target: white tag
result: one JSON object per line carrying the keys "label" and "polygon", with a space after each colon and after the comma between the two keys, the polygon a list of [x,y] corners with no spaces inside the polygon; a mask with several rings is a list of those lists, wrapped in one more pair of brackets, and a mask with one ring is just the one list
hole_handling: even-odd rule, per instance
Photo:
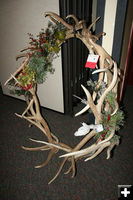
{"label": "white tag", "polygon": [[95,69],[97,63],[99,58],[99,55],[91,54],[89,54],[86,62],[85,67]]}
{"label": "white tag", "polygon": [[90,54],[89,53],[87,60],[88,62],[92,62],[97,63],[99,56],[100,55]]}
{"label": "white tag", "polygon": [[93,128],[97,131],[95,132],[100,132],[104,130],[102,124],[95,125],[95,128]]}

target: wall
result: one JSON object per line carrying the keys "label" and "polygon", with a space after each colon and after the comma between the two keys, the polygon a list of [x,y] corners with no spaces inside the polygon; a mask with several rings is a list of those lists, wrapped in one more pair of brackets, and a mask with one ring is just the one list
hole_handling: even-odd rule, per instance
{"label": "wall", "polygon": [[102,44],[103,48],[110,54],[108,55],[112,55],[113,40],[114,36],[114,34],[115,20],[116,14],[117,0],[106,0],[105,5],[104,20],[103,32],[107,33],[105,34],[107,35],[103,37]]}
{"label": "wall", "polygon": [[[58,0],[27,0],[0,0],[0,18],[1,32],[0,30],[1,48],[0,53],[1,67],[0,80],[4,94],[10,95],[7,88],[3,86],[4,82],[7,80],[11,73],[13,73],[22,61],[22,59],[16,63],[15,56],[19,54],[19,50],[23,48],[28,45],[28,37],[27,33],[38,34],[41,29],[47,26],[48,19],[44,17],[44,11],[50,11],[54,12],[59,13],[59,4]],[[63,95],[62,71],[61,60],[61,56],[54,61],[55,72],[54,75],[48,74],[48,77],[46,81],[43,85],[39,85],[38,90],[38,95],[42,106],[61,112],[64,112]]]}

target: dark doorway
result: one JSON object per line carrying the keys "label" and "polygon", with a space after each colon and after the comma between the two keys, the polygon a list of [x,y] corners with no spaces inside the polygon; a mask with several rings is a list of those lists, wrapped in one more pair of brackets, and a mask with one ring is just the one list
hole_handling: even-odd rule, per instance
{"label": "dark doorway", "polygon": [[[89,75],[89,69],[85,69],[85,65],[88,54],[88,50],[83,43],[79,40],[75,38],[73,38],[69,40],[62,46],[62,63],[63,71],[64,91],[64,106],[65,114],[72,114],[73,110],[73,106],[75,105],[77,100],[73,95],[82,96],[83,92],[81,88],[81,84],[85,85],[88,79]],[[74,14],[79,20],[85,19],[88,24],[90,24],[92,20],[92,0],[65,0],[61,0],[59,1],[60,5],[60,16],[64,19],[66,20],[66,16],[70,14]],[[73,23],[72,21],[68,21],[69,23]]]}

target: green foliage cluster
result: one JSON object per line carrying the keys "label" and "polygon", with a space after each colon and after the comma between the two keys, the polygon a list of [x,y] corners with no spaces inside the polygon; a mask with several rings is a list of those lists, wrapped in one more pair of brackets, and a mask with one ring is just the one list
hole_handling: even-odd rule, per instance
{"label": "green foliage cluster", "polygon": [[[116,94],[114,92],[110,91],[106,96],[105,99],[104,104],[108,102],[110,106],[110,108],[111,106],[114,111],[115,107],[114,101]],[[109,109],[110,114],[111,113],[111,109]]]}
{"label": "green foliage cluster", "polygon": [[96,91],[95,86],[96,88],[96,83],[98,82],[91,80],[93,79],[89,79],[87,82],[87,85],[89,89],[90,93],[93,93],[91,92]]}
{"label": "green foliage cluster", "polygon": [[14,79],[11,79],[8,84],[9,88],[10,94],[19,96],[23,95],[27,95],[30,96],[31,95],[29,91],[22,88],[18,87],[18,85],[16,84]]}
{"label": "green foliage cluster", "polygon": [[36,74],[36,82],[39,84],[43,83],[46,79],[47,72],[54,73],[55,70],[54,69],[52,65],[53,60],[59,52],[60,50],[60,46],[59,48],[60,43],[64,41],[65,39],[66,33],[66,29],[63,25],[59,24],[56,24],[56,25],[50,22],[49,22],[46,30],[42,29],[39,33],[39,34],[37,38],[32,37],[34,36],[30,34],[29,33],[30,37],[31,42],[29,43],[37,49],[34,53],[30,59],[29,66]]}
{"label": "green foliage cluster", "polygon": [[48,59],[42,56],[40,58],[37,54],[39,53],[35,52],[33,58],[32,56],[29,62],[29,68],[33,70],[32,71],[36,72],[35,73],[36,83],[41,84],[45,81],[47,73],[47,72],[54,73],[54,67],[53,69],[52,64],[51,62],[47,60]]}
{"label": "green foliage cluster", "polygon": [[106,84],[103,80],[101,83],[100,87],[97,88],[96,85],[97,87],[97,81],[93,81],[91,78],[89,81],[87,81],[88,88],[91,94],[92,93],[95,91],[97,94],[97,96],[96,101],[97,101],[103,92],[104,92],[106,88]]}
{"label": "green foliage cluster", "polygon": [[25,65],[24,69],[20,71],[20,72],[17,79],[18,80],[18,84],[20,87],[25,89],[25,90],[32,87],[34,85],[35,79],[35,72],[34,71],[30,69],[28,65]]}
{"label": "green foliage cluster", "polygon": [[[95,138],[96,140],[101,137],[103,139],[104,139],[108,138],[111,133],[112,129],[116,131],[118,131],[124,124],[124,113],[123,111],[119,109],[114,115],[111,115],[111,114],[115,109],[116,108],[115,101],[114,102],[116,94],[114,92],[110,91],[106,96],[103,105],[104,107],[107,103],[109,106],[108,112],[105,112],[105,111],[102,113],[103,117],[102,122],[101,122],[103,126],[104,130],[100,132],[96,133]],[[97,82],[94,82],[90,79],[87,83],[87,84],[89,88],[89,92],[90,90],[92,94],[93,91],[97,91],[95,92],[100,93],[102,90],[102,92],[104,91],[104,87],[106,87],[104,81],[103,84],[98,89],[98,90],[95,89]],[[119,136],[115,134],[111,140],[110,141],[112,142],[119,139]],[[97,101],[100,96],[99,94],[98,97],[96,100]],[[89,112],[92,113],[91,109],[89,109]]]}
{"label": "green foliage cluster", "polygon": [[[8,85],[13,87],[10,87],[11,93],[17,94],[18,95],[25,94],[25,90],[29,90],[34,84],[34,83],[41,84],[45,81],[47,77],[47,73],[54,73],[55,70],[52,65],[53,60],[57,57],[60,50],[60,46],[63,41],[65,40],[66,34],[66,29],[63,25],[59,24],[54,24],[50,22],[49,22],[46,30],[42,29],[36,37],[35,38],[32,34],[28,33],[30,41],[29,43],[31,46],[32,50],[32,54],[29,54],[30,57],[29,62],[20,73],[19,72],[15,78],[18,80],[19,85],[18,83],[17,85],[15,81],[9,81]],[[13,86],[13,82],[14,84],[14,89]]]}
{"label": "green foliage cluster", "polygon": [[[106,97],[105,100],[105,102],[108,102],[110,107],[112,108],[107,111],[109,112],[104,112],[103,115],[102,124],[104,128],[104,130],[103,131],[96,134],[95,138],[98,139],[101,135],[101,138],[105,138],[104,139],[108,138],[112,130],[118,131],[121,127],[122,126],[124,125],[124,113],[123,111],[119,109],[114,115],[111,115],[111,111],[113,107],[113,111],[115,109],[115,105],[114,101],[115,93],[111,92],[109,92]],[[113,141],[118,139],[119,137],[119,136],[115,134],[111,140],[113,143]]]}
{"label": "green foliage cluster", "polygon": [[105,114],[102,116],[104,116],[103,118],[103,122],[102,120],[104,127],[105,131],[106,130],[110,129],[108,130],[111,131],[113,127],[114,130],[114,126],[116,131],[117,131],[121,128],[120,127],[124,125],[124,115],[123,111],[119,109],[113,116],[110,116],[110,119],[108,123],[107,124],[108,118],[108,114],[106,111]]}

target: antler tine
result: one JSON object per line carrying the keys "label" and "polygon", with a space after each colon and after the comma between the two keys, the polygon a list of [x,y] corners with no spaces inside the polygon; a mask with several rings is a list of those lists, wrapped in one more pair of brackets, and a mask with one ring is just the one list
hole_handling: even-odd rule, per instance
{"label": "antler tine", "polygon": [[73,26],[67,23],[60,17],[56,14],[52,12],[45,12],[45,17],[48,17],[46,16],[50,17],[50,18],[55,24],[55,20],[59,22],[60,23],[62,23],[65,27],[69,29],[73,29]]}
{"label": "antler tine", "polygon": [[77,19],[75,15],[71,14],[69,14],[66,18],[66,19],[71,18],[73,18],[77,26],[79,24],[79,20]]}
{"label": "antler tine", "polygon": [[107,88],[100,98],[98,103],[97,106],[98,112],[101,112],[102,105],[106,95],[107,95],[107,93],[111,91],[114,87],[117,81],[117,65],[115,61],[114,64],[114,73],[112,81],[108,88]]}
{"label": "antler tine", "polygon": [[20,54],[16,56],[16,61],[20,58],[28,56],[27,55],[27,53],[22,53],[24,54]]}
{"label": "antler tine", "polygon": [[97,143],[100,145],[109,141],[110,139],[111,141],[111,137],[112,139],[115,133],[115,131],[114,128],[111,132],[111,134],[104,140]]}
{"label": "antler tine", "polygon": [[81,20],[80,22],[79,20],[79,25],[82,25],[83,29],[86,29],[86,21],[85,20]]}
{"label": "antler tine", "polygon": [[99,69],[94,71],[94,72],[91,73],[94,74],[102,72],[105,72],[110,69],[106,68],[102,68],[104,69]]}
{"label": "antler tine", "polygon": [[96,35],[95,35],[98,39],[102,36],[105,36],[107,34],[105,32],[101,32],[99,33]]}
{"label": "antler tine", "polygon": [[[28,63],[30,56],[28,54],[27,56],[23,63],[22,64],[13,74],[14,77],[17,75],[21,69],[23,69],[24,66]],[[11,75],[7,81],[6,81],[4,85],[6,85],[13,77]]]}
{"label": "antler tine", "polygon": [[101,115],[99,111],[98,113],[98,111],[95,104],[94,103],[92,98],[88,90],[82,85],[81,86],[83,89],[87,97],[88,102],[93,113],[95,117],[97,123],[99,123],[101,120]]}
{"label": "antler tine", "polygon": [[54,22],[54,23],[58,25],[60,23],[58,21],[50,16],[49,15],[50,20]]}
{"label": "antler tine", "polygon": [[27,47],[26,47],[20,50],[20,52],[22,52],[28,50],[33,50],[37,49],[33,46],[29,46]]}
{"label": "antler tine", "polygon": [[92,21],[92,23],[88,28],[89,31],[93,26],[100,18],[101,17],[99,17],[95,19],[93,23]]}
{"label": "antler tine", "polygon": [[82,114],[87,111],[90,107],[88,103],[82,110],[75,114],[75,118],[76,117]]}
{"label": "antler tine", "polygon": [[93,155],[85,159],[85,162],[94,158],[101,153],[104,149],[110,145],[110,142],[106,142],[108,143],[103,144]]}

